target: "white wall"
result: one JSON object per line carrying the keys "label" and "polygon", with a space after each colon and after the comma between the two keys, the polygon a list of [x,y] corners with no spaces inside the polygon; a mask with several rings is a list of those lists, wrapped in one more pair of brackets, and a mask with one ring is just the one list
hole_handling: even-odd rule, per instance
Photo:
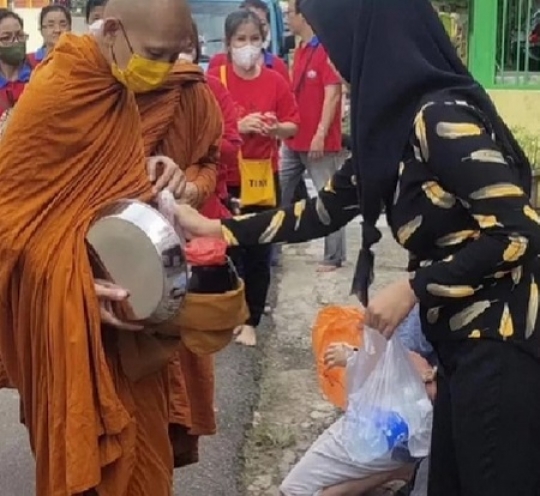
{"label": "white wall", "polygon": [[[19,8],[21,9],[15,9],[15,12],[22,17],[25,28],[25,32],[29,34],[29,38],[27,46],[27,49],[29,53],[33,52],[42,46],[42,37],[39,28],[39,14],[42,9]],[[74,17],[72,29],[74,33],[81,34],[85,33],[87,29],[84,18],[80,17]]]}

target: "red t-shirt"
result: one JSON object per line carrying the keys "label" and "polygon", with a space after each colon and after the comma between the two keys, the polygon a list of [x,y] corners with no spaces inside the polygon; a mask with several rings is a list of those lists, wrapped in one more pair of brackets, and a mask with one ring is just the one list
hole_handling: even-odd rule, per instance
{"label": "red t-shirt", "polygon": [[[286,81],[290,83],[290,78],[289,69],[286,63],[280,58],[271,53],[272,52],[263,51],[264,60],[264,64],[266,68],[273,70],[281,75]],[[212,71],[219,67],[228,63],[228,58],[226,53],[218,53],[209,60],[208,71]]]}
{"label": "red t-shirt", "polygon": [[220,149],[220,162],[218,165],[216,188],[215,193],[210,196],[200,210],[207,217],[215,219],[227,218],[232,216],[221,200],[227,199],[227,170],[230,164],[234,165],[237,164],[237,159],[242,141],[239,134],[237,125],[238,119],[235,103],[226,87],[215,77],[208,75],[207,82],[210,89],[214,95],[222,113],[223,121],[223,131]]}
{"label": "red t-shirt", "polygon": [[[294,151],[303,152],[309,151],[312,140],[316,133],[319,126],[323,108],[325,87],[332,85],[341,85],[341,79],[329,60],[326,52],[316,37],[311,42],[302,45],[295,51],[292,75],[292,87],[298,103],[301,125],[296,136],[287,141],[288,147]],[[341,102],[339,102],[334,119],[328,130],[325,141],[325,152],[341,151]]]}
{"label": "red t-shirt", "polygon": [[[226,85],[235,102],[239,119],[249,114],[258,112],[262,113],[274,112],[279,122],[288,122],[299,124],[299,116],[295,98],[289,85],[279,74],[263,67],[260,74],[254,79],[249,80],[241,78],[235,73],[230,62],[226,66]],[[247,159],[267,159],[271,157],[274,171],[278,170],[279,145],[276,139],[255,134],[242,135],[243,144],[241,148],[242,156]],[[227,171],[227,184],[233,186],[239,186],[240,178],[237,159],[234,164],[228,164]],[[220,68],[216,68],[210,75],[220,78]]]}

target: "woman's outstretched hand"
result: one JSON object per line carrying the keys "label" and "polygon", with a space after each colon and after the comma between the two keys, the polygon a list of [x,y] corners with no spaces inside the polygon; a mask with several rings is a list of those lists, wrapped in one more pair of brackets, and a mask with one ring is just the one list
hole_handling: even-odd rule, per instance
{"label": "woman's outstretched hand", "polygon": [[201,214],[194,208],[187,204],[177,204],[175,211],[178,224],[183,230],[186,238],[191,239],[197,237],[209,237],[222,238],[221,222],[219,220],[209,219]]}

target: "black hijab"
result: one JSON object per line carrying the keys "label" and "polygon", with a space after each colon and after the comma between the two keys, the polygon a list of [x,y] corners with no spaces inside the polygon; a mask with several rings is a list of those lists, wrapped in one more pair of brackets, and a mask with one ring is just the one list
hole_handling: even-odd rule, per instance
{"label": "black hijab", "polygon": [[363,217],[362,244],[356,268],[352,290],[366,306],[368,302],[368,289],[373,279],[374,256],[371,247],[380,240],[381,232],[375,227],[384,203],[388,205],[396,185],[399,164],[411,135],[415,115],[430,95],[439,94],[443,97],[463,99],[474,105],[483,113],[507,154],[520,166],[524,187],[530,191],[530,164],[519,146],[497,113],[491,100],[485,91],[473,78],[458,56],[445,30],[429,0],[300,0],[299,9],[316,33],[333,63],[346,81],[350,84],[352,152],[358,178],[358,185]]}

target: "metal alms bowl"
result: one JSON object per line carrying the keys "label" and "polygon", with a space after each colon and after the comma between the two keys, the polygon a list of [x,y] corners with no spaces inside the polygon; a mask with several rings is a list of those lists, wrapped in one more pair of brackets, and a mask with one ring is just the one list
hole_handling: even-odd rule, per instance
{"label": "metal alms bowl", "polygon": [[87,240],[110,276],[111,281],[129,291],[128,306],[129,304],[133,322],[155,325],[168,321],[176,316],[181,306],[189,284],[190,272],[184,253],[185,242],[168,220],[159,211],[144,203],[133,200],[123,200],[117,202],[100,212],[88,231]]}

